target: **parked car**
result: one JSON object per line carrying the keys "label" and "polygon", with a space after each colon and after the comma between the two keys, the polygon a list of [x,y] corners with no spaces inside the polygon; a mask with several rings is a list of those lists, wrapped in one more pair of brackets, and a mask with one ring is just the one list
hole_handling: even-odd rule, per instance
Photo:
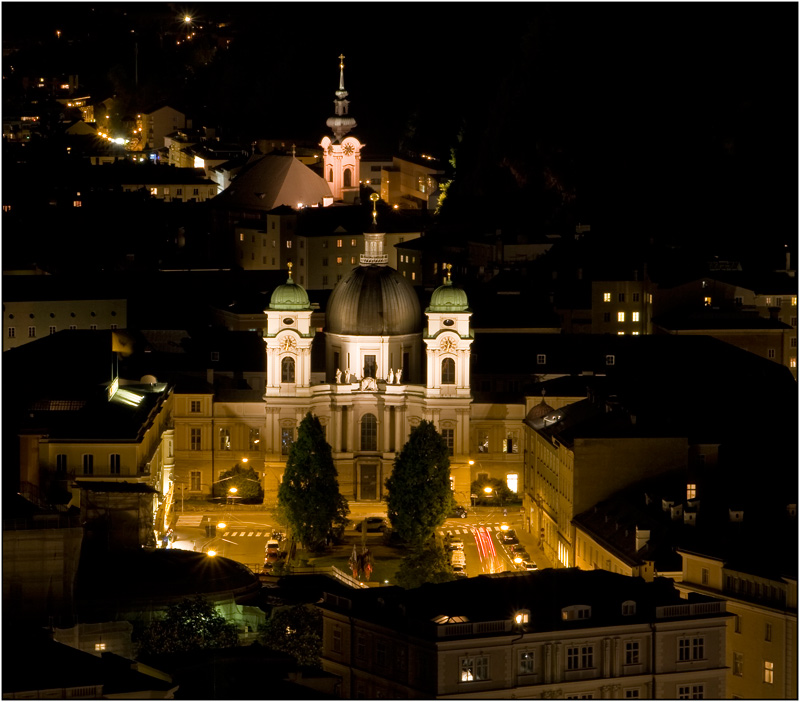
{"label": "parked car", "polygon": [[538,570],[538,566],[535,562],[528,560],[524,560],[521,565],[521,568],[528,571],[533,571]]}
{"label": "parked car", "polygon": [[457,564],[452,565],[453,572],[456,577],[468,577],[465,565]]}
{"label": "parked car", "polygon": [[519,544],[519,541],[515,534],[510,535],[506,532],[500,534],[498,538],[507,547]]}
{"label": "parked car", "polygon": [[462,505],[456,505],[451,511],[448,515],[448,518],[465,518],[469,515],[467,511]]}
{"label": "parked car", "polygon": [[363,526],[366,525],[366,532],[381,532],[386,530],[389,526],[386,519],[379,517],[367,517],[356,525],[356,531],[362,532]]}
{"label": "parked car", "polygon": [[265,549],[265,562],[269,562],[273,563],[278,560],[280,553],[280,543],[274,539],[270,539],[267,543]]}
{"label": "parked car", "polygon": [[461,551],[453,551],[450,556],[452,565],[459,565],[466,566],[466,561],[465,554]]}
{"label": "parked car", "polygon": [[525,560],[530,560],[530,556],[526,549],[523,545],[516,544],[509,550],[509,554],[512,559],[517,557],[521,557]]}
{"label": "parked car", "polygon": [[463,540],[459,537],[452,537],[447,540],[446,545],[447,550],[454,551],[464,551],[464,545]]}

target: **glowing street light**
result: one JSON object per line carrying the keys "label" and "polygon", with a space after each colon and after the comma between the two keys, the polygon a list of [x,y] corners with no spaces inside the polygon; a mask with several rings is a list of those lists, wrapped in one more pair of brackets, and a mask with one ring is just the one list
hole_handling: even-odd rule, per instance
{"label": "glowing street light", "polygon": [[217,528],[219,529],[223,529],[227,526],[226,523],[221,521],[217,524]]}
{"label": "glowing street light", "polygon": [[206,554],[210,557],[215,557],[217,554],[218,553],[214,550],[209,550]]}

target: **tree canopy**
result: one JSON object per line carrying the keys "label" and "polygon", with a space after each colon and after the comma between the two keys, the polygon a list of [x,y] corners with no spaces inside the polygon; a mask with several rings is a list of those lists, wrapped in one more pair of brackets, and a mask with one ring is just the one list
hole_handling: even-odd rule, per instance
{"label": "tree canopy", "polygon": [[287,521],[293,536],[309,550],[314,552],[324,550],[327,541],[339,527],[345,524],[349,508],[347,500],[339,494],[338,475],[333,460],[331,447],[326,441],[323,429],[318,418],[309,412],[300,423],[297,440],[291,446],[282,482],[278,491],[278,505]]}
{"label": "tree canopy", "polygon": [[229,498],[231,488],[235,488],[236,502],[244,502],[248,503],[263,502],[264,492],[260,482],[254,469],[250,467],[244,467],[237,463],[231,470],[221,472],[219,481],[214,484],[213,493],[214,497]]}
{"label": "tree canopy", "polygon": [[295,657],[300,665],[320,665],[322,648],[322,613],[312,606],[298,605],[293,607],[274,610],[267,622],[259,627],[259,643],[272,649],[287,653]]}
{"label": "tree canopy", "polygon": [[407,442],[395,459],[392,475],[386,480],[388,515],[394,530],[415,549],[421,549],[438,527],[442,525],[453,503],[450,485],[450,464],[447,444],[432,422],[423,419],[418,426],[413,428]]}
{"label": "tree canopy", "polygon": [[433,545],[414,552],[403,558],[395,576],[396,584],[406,589],[416,588],[426,583],[438,583],[451,581],[456,578],[451,567],[446,553],[443,548],[437,545]]}
{"label": "tree canopy", "polygon": [[144,630],[140,638],[140,655],[154,655],[198,650],[212,648],[226,648],[238,645],[237,625],[228,622],[205,597],[199,596],[192,598],[186,598],[175,604],[168,606],[165,617],[151,622]]}

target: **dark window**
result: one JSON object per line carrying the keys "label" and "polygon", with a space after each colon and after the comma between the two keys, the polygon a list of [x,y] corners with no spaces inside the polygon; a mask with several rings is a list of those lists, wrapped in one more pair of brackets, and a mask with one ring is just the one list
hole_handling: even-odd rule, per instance
{"label": "dark window", "polygon": [[286,383],[295,383],[295,362],[293,357],[285,357],[281,363],[281,382]]}
{"label": "dark window", "polygon": [[365,355],[364,360],[364,377],[368,377],[375,378],[377,375],[377,370],[376,355]]}
{"label": "dark window", "polygon": [[361,424],[361,450],[368,451],[373,451],[377,450],[377,420],[375,416],[371,414],[366,414],[362,417]]}
{"label": "dark window", "polygon": [[455,384],[455,363],[453,358],[445,358],[442,362],[442,377],[441,384]]}
{"label": "dark window", "polygon": [[119,454],[110,454],[109,459],[109,470],[112,475],[119,475],[120,471],[121,463]]}

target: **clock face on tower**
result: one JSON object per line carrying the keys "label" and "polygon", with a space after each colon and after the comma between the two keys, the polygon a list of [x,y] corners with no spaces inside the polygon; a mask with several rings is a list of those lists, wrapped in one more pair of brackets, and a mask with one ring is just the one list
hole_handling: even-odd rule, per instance
{"label": "clock face on tower", "polygon": [[343,153],[348,156],[352,155],[354,151],[352,144],[348,143],[346,143],[343,147]]}

